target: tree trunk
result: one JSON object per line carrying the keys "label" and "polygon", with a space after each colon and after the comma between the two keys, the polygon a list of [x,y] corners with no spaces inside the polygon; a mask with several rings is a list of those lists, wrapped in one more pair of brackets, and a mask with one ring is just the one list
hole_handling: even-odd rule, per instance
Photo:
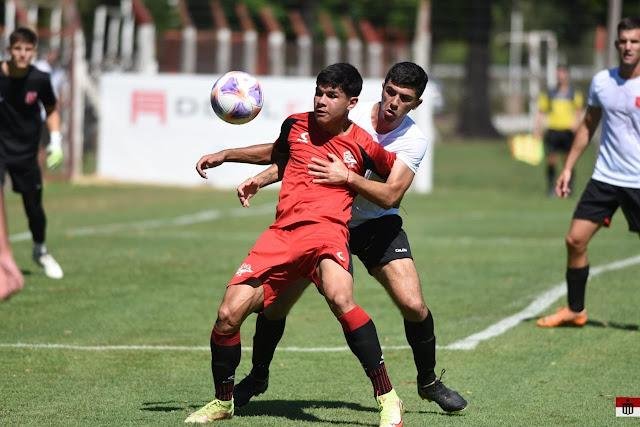
{"label": "tree trunk", "polygon": [[471,0],[468,10],[470,14],[467,36],[467,40],[469,49],[465,65],[465,78],[463,84],[463,95],[461,101],[459,118],[457,129],[460,136],[494,138],[500,136],[491,121],[491,108],[489,94],[489,77],[490,55],[489,41],[492,25],[491,8],[492,0]]}

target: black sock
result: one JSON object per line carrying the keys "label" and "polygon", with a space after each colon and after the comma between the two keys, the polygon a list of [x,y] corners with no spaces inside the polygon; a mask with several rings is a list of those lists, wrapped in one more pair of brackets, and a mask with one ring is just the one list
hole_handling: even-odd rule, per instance
{"label": "black sock", "polygon": [[211,367],[215,389],[215,398],[227,401],[232,399],[233,395],[234,381],[235,371],[241,359],[241,351],[240,336],[239,332],[229,335],[221,335],[213,328],[210,341],[211,355]]}
{"label": "black sock", "polygon": [[554,165],[547,165],[546,174],[547,178],[548,190],[550,190],[554,188],[555,187],[556,169]]}
{"label": "black sock", "polygon": [[575,312],[579,312],[584,309],[585,293],[587,280],[589,275],[589,265],[579,268],[567,268],[566,275],[566,280],[568,291],[568,301],[570,309]]}
{"label": "black sock", "polygon": [[348,346],[360,362],[371,382],[374,390],[374,396],[377,396],[388,393],[393,388],[384,365],[383,356],[376,329],[373,322],[365,311],[361,307],[357,306],[355,308],[339,317]]}
{"label": "black sock", "polygon": [[436,378],[435,370],[436,360],[436,339],[434,333],[434,324],[431,311],[429,311],[427,316],[422,322],[411,322],[404,319],[405,332],[406,338],[413,351],[413,355],[418,374],[418,383],[424,385],[432,383]]}
{"label": "black sock", "polygon": [[257,317],[255,334],[253,338],[252,375],[259,379],[267,379],[269,375],[269,367],[275,352],[275,350],[280,340],[283,335],[286,323],[286,317],[278,320],[268,320],[262,312]]}

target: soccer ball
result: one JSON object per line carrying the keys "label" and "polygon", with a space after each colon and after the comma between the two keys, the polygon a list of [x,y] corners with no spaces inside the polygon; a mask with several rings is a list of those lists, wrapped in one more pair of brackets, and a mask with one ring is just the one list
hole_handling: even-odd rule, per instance
{"label": "soccer ball", "polygon": [[215,82],[211,91],[211,104],[214,111],[218,117],[227,122],[233,124],[244,124],[254,119],[261,110],[263,103],[263,98],[261,86],[257,79],[253,76],[245,72],[239,71],[229,71],[221,77]]}

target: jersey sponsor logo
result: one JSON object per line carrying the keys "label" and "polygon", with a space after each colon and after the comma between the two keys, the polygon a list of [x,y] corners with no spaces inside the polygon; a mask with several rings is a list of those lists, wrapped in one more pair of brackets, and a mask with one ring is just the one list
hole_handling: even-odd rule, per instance
{"label": "jersey sponsor logo", "polygon": [[344,256],[343,252],[339,251],[336,254],[336,255],[341,261],[345,261],[346,260]]}
{"label": "jersey sponsor logo", "polygon": [[36,91],[27,91],[25,95],[25,104],[29,105],[33,104],[37,101],[38,97],[38,95]]}
{"label": "jersey sponsor logo", "polygon": [[635,106],[639,108],[640,108],[640,97],[636,97],[635,100]]}
{"label": "jersey sponsor logo", "polygon": [[407,248],[396,248],[395,251],[397,253],[404,253],[408,252]]}
{"label": "jersey sponsor logo", "polygon": [[243,263],[238,269],[235,274],[235,276],[241,276],[247,273],[251,273],[253,272],[251,264]]}
{"label": "jersey sponsor logo", "polygon": [[347,150],[343,154],[343,161],[348,168],[351,165],[357,165],[357,161],[351,152]]}
{"label": "jersey sponsor logo", "polygon": [[302,132],[299,136],[296,142],[308,143],[309,142],[308,137],[308,132]]}

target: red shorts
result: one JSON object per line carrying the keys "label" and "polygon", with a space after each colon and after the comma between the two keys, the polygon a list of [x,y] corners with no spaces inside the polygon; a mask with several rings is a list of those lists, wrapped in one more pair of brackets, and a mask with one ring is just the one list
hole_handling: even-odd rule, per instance
{"label": "red shorts", "polygon": [[321,282],[315,270],[322,258],[330,258],[339,264],[346,270],[351,272],[351,261],[348,245],[348,228],[337,224],[321,223],[312,223],[285,229],[271,228],[262,233],[233,277],[229,282],[228,286],[246,283],[251,279],[258,279],[264,287],[264,308],[268,307],[277,297],[281,293],[300,279],[307,278],[317,285]]}

